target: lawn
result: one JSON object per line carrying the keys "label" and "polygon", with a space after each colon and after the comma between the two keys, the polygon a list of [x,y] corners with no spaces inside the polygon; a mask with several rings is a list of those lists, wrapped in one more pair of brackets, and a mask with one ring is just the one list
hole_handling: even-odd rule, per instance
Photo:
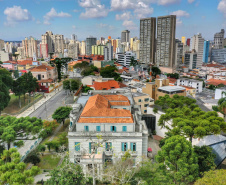
{"label": "lawn", "polygon": [[58,157],[55,155],[43,155],[45,156],[41,156],[41,162],[38,164],[36,165],[42,169],[52,169],[56,168],[60,160],[60,157]]}
{"label": "lawn", "polygon": [[[11,114],[16,114],[27,105],[28,105],[29,101],[29,95],[25,95],[25,102],[24,100],[24,96],[23,94],[20,98],[21,98],[21,108],[19,108],[19,101],[19,97],[14,95],[13,93],[10,97],[11,97],[10,101],[8,105],[2,112],[2,113]],[[37,94],[35,97],[35,99],[36,99],[42,96],[43,95]],[[34,99],[32,96],[30,102],[32,103],[34,100]]]}

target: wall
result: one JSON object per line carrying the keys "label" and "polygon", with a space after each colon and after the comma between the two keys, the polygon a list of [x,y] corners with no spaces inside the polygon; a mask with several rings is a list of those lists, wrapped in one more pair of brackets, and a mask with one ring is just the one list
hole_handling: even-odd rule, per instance
{"label": "wall", "polygon": [[[155,100],[158,100],[160,96],[162,96],[169,95],[171,99],[175,94],[169,94],[157,91],[156,93],[156,97]],[[182,96],[186,96],[186,91],[182,92],[184,93],[176,93],[177,95]]]}
{"label": "wall", "polygon": [[[149,95],[145,95],[147,96],[143,96],[133,97],[134,100],[136,105],[140,105],[142,114],[146,114],[147,112],[144,111],[148,109],[146,108],[150,105],[150,99]],[[148,106],[146,107],[145,108],[145,104],[148,104]],[[149,101],[145,101],[146,97],[148,100]],[[138,101],[141,100],[141,102]]]}
{"label": "wall", "polygon": [[135,131],[135,127],[134,123],[123,123],[125,124],[121,123],[76,123],[76,131],[79,132],[84,132],[84,126],[89,126],[89,132],[96,132],[96,126],[101,126],[101,132],[112,132],[111,130],[111,126],[116,126],[116,131],[119,132],[123,132],[122,130],[122,126],[127,126],[127,132],[133,132]]}
{"label": "wall", "polygon": [[93,78],[88,76],[89,77],[84,77],[81,81],[83,85],[83,86],[88,85],[93,85]]}

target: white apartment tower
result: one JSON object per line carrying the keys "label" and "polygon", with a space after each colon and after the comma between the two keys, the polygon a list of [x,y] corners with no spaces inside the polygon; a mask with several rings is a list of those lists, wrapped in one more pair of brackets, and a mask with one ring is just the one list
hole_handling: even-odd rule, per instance
{"label": "white apartment tower", "polygon": [[196,68],[201,68],[201,67],[203,63],[203,57],[204,43],[204,39],[201,34],[202,33],[198,33],[198,34],[193,36],[191,40],[192,44],[191,42],[191,50],[195,50],[197,53],[197,57]]}
{"label": "white apartment tower", "polygon": [[170,15],[166,16],[161,16],[157,18],[157,42],[156,47],[157,45],[156,52],[156,63],[158,66],[174,68],[175,66],[175,43],[176,23],[176,15]]}

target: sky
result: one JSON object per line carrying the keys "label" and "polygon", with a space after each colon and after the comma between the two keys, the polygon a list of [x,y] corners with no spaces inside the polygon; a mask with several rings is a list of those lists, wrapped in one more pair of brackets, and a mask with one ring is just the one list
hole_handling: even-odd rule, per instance
{"label": "sky", "polygon": [[226,0],[0,0],[0,39],[9,41],[22,40],[26,37],[32,36],[37,39],[41,39],[41,35],[49,30],[53,32],[53,34],[62,34],[69,39],[71,34],[76,34],[79,41],[84,39],[89,36],[94,36],[98,39],[102,36],[106,38],[109,36],[116,38],[121,37],[121,31],[126,29],[130,30],[131,37],[137,36],[139,39],[139,28],[140,18],[155,17],[172,14],[173,15],[177,15],[176,38],[180,38],[183,36],[189,38],[198,33],[202,33],[203,37],[207,40],[213,40],[214,34],[222,29],[226,29]]}

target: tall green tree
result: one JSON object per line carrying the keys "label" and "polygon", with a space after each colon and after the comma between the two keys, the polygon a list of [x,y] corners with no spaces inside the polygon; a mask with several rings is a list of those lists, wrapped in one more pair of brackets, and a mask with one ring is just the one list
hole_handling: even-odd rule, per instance
{"label": "tall green tree", "polygon": [[202,178],[197,180],[194,184],[195,185],[225,185],[226,179],[226,169],[220,169],[216,170],[211,170],[207,172],[205,172],[203,177]]}
{"label": "tall green tree", "polygon": [[198,178],[199,172],[198,159],[190,142],[185,139],[184,137],[180,136],[176,135],[178,136],[173,136],[169,138],[165,141],[165,144],[158,153],[156,157],[157,162],[159,162],[162,169],[171,171],[167,174],[170,179],[172,179],[175,184],[187,184],[193,182]]}
{"label": "tall green tree", "polygon": [[153,66],[151,69],[152,73],[152,75],[156,78],[157,75],[161,74],[161,70],[157,67]]}
{"label": "tall green tree", "polygon": [[28,117],[23,117],[19,118],[8,116],[4,117],[0,117],[0,134],[1,140],[7,143],[8,145],[8,150],[10,147],[10,143],[15,141],[18,137],[21,137],[21,135],[25,136],[30,134],[34,134],[32,135],[39,133],[43,127],[43,125],[42,120],[38,119],[35,117],[32,118]]}
{"label": "tall green tree", "polygon": [[9,89],[1,79],[0,80],[0,103],[1,101],[0,106],[0,114],[1,116],[1,112],[5,109],[4,108],[8,106],[10,100]]}
{"label": "tall green tree", "polygon": [[8,184],[9,185],[21,185],[19,184],[28,185],[33,184],[34,180],[34,176],[35,176],[40,173],[40,169],[36,166],[33,166],[31,169],[27,170],[26,169],[26,164],[22,162],[20,162],[20,155],[15,148],[13,148],[11,149],[6,151],[5,150],[1,156],[0,163],[0,183],[4,185]]}
{"label": "tall green tree", "polygon": [[[165,114],[162,114],[158,122],[158,125],[167,129],[174,135],[181,135],[186,137],[190,139],[191,143],[192,142],[192,138],[202,138],[207,135],[216,134],[220,134],[223,130],[225,133],[226,129],[226,123],[223,118],[218,117],[217,113],[213,111],[206,112],[202,111],[199,107],[195,107],[192,102],[188,99],[183,99],[187,101],[178,104],[170,98],[167,96],[160,98],[159,101],[154,102],[158,105],[165,106]],[[169,108],[166,106],[167,102],[172,102],[167,105],[171,108]],[[174,99],[179,96],[174,95],[173,99]],[[185,102],[190,102],[186,105]]]}
{"label": "tall green tree", "polygon": [[198,158],[199,172],[201,177],[205,171],[207,171],[215,169],[216,165],[215,166],[214,160],[216,156],[216,155],[212,153],[212,151],[211,147],[207,146],[203,145],[205,146],[198,147],[200,146],[194,146],[194,151],[196,154]]}
{"label": "tall green tree", "polygon": [[218,108],[219,112],[220,112],[224,115],[224,119],[226,122],[226,97],[219,99],[218,104]]}
{"label": "tall green tree", "polygon": [[27,91],[26,92],[26,87],[24,85],[26,84],[23,82],[23,78],[19,77],[18,79],[13,81],[13,83],[12,90],[15,95],[19,97],[19,106],[21,109],[21,95],[25,94]]}
{"label": "tall green tree", "polygon": [[55,184],[60,185],[73,185],[71,184],[78,185],[86,185],[86,179],[84,175],[83,171],[80,165],[69,162],[65,162],[60,166],[51,171],[50,172],[50,179],[49,179],[44,183],[47,185],[51,185]]}
{"label": "tall green tree", "polygon": [[67,65],[67,64],[66,60],[62,60],[61,58],[55,58],[55,59],[50,61],[50,63],[51,65],[56,67],[57,69],[58,76],[58,80],[61,81],[62,77],[61,73],[61,69]]}
{"label": "tall green tree", "polygon": [[17,78],[19,77],[19,72],[20,71],[16,70],[14,72],[14,77]]}
{"label": "tall green tree", "polygon": [[132,55],[131,59],[130,66],[134,66],[133,67],[138,65],[137,59],[136,61]]}
{"label": "tall green tree", "polygon": [[70,111],[73,109],[70,107],[59,107],[59,108],[55,110],[54,115],[53,113],[52,118],[57,120],[57,122],[61,123],[62,121],[64,125],[64,123],[66,118],[69,118]]}
{"label": "tall green tree", "polygon": [[79,80],[71,79],[70,82],[71,83],[70,86],[70,91],[74,92],[74,91],[78,90],[80,83],[80,81]]}

